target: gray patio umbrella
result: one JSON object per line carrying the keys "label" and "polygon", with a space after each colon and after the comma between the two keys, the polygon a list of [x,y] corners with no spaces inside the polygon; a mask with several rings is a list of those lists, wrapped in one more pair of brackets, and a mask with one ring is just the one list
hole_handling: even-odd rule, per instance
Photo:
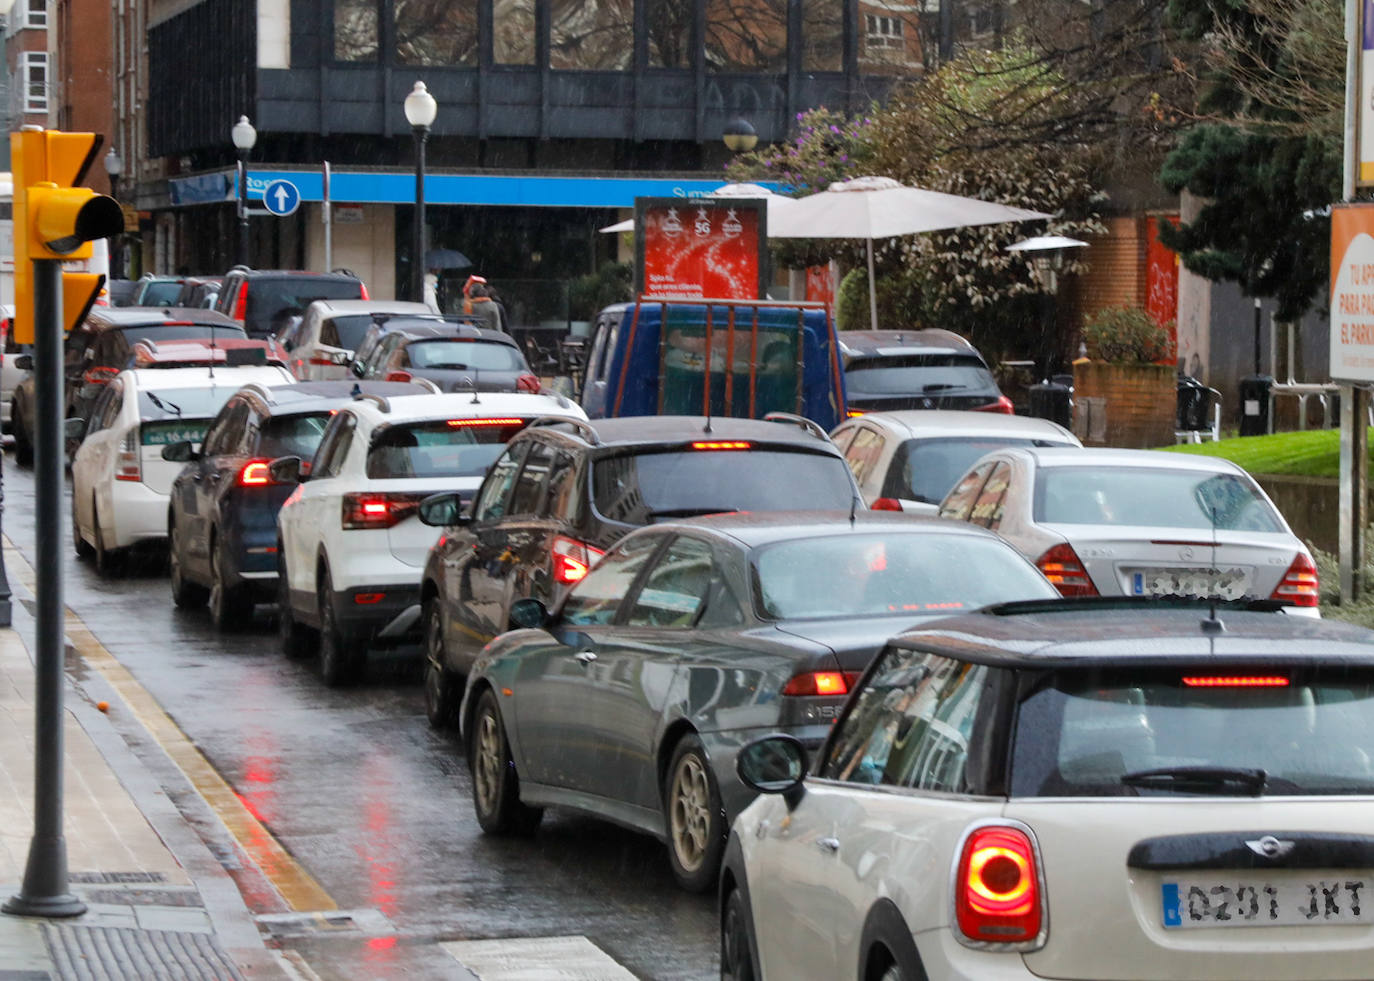
{"label": "gray patio umbrella", "polygon": [[906,186],[889,178],[868,176],[831,184],[827,190],[796,200],[795,205],[781,212],[775,222],[770,212],[769,238],[832,238],[865,239],[867,247],[871,324],[877,330],[876,301],[873,261],[873,239],[989,224],[1051,218],[1048,214],[977,199]]}

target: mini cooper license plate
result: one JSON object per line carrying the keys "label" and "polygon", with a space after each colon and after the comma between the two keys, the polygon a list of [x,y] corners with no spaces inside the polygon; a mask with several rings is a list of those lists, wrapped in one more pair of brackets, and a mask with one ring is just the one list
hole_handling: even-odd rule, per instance
{"label": "mini cooper license plate", "polygon": [[1359,874],[1333,874],[1316,877],[1278,877],[1270,879],[1223,879],[1219,877],[1165,882],[1161,884],[1163,924],[1166,928],[1335,925],[1362,925],[1374,923],[1374,892],[1369,887],[1374,878]]}

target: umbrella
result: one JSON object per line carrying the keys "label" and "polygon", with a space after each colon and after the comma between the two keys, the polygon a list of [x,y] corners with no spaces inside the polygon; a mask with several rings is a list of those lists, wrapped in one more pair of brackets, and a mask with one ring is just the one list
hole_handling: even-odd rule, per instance
{"label": "umbrella", "polygon": [[905,186],[887,177],[861,177],[831,184],[827,190],[797,200],[793,206],[780,213],[776,226],[770,218],[769,238],[838,238],[865,239],[867,246],[871,323],[877,329],[876,298],[873,265],[873,239],[989,224],[1051,218],[1049,214],[1003,205],[998,203]]}
{"label": "umbrella", "polygon": [[[710,192],[706,197],[711,199],[724,198],[743,198],[756,199],[761,198],[766,201],[770,238],[772,224],[783,211],[795,205],[796,200],[776,193],[761,185],[750,183],[733,183],[724,185]],[[616,233],[634,230],[634,219],[632,218],[598,229],[604,233]],[[693,199],[684,199],[685,204]]]}
{"label": "umbrella", "polygon": [[425,254],[425,268],[430,270],[457,269],[470,268],[473,264],[467,257],[457,250],[445,248],[429,249]]}

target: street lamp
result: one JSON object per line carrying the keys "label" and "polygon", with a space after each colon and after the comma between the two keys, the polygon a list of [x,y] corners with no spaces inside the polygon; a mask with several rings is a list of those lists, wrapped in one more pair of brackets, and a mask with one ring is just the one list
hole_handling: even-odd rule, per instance
{"label": "street lamp", "polygon": [[417,80],[412,90],[404,99],[404,114],[413,131],[415,143],[416,177],[414,227],[412,259],[412,299],[419,303],[424,301],[424,239],[425,217],[424,177],[425,169],[425,148],[429,130],[437,115],[437,103],[422,81]]}
{"label": "street lamp", "polygon": [[[111,196],[117,200],[119,199],[118,186],[120,176],[122,172],[122,160],[115,147],[111,145],[104,158],[104,166],[110,181]],[[120,246],[122,235],[122,231],[110,239],[110,278],[114,278],[117,273],[123,278],[122,256]]]}
{"label": "street lamp", "polygon": [[1049,351],[1041,351],[1042,360],[1036,365],[1046,377],[1056,367],[1060,352],[1057,324],[1057,308],[1058,274],[1062,269],[1068,250],[1087,246],[1087,242],[1062,236],[1051,235],[1028,238],[1007,247],[1007,251],[1025,253],[1030,263],[1033,275],[1041,286],[1046,298],[1044,337],[1052,347]]}
{"label": "street lamp", "polygon": [[757,145],[758,137],[756,130],[744,117],[736,117],[727,123],[723,131],[722,138],[726,146],[734,153],[747,152],[753,149]]}
{"label": "street lamp", "polygon": [[231,135],[238,156],[238,212],[239,234],[238,264],[246,266],[250,265],[249,258],[248,173],[248,157],[255,144],[257,132],[244,114],[232,128]]}

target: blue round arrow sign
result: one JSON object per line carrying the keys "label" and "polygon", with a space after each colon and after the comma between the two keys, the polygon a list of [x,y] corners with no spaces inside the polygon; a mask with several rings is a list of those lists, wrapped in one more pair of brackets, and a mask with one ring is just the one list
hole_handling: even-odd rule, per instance
{"label": "blue round arrow sign", "polygon": [[272,214],[279,216],[288,216],[296,211],[301,201],[301,196],[298,188],[292,182],[285,180],[275,180],[267,185],[263,193],[264,208]]}

